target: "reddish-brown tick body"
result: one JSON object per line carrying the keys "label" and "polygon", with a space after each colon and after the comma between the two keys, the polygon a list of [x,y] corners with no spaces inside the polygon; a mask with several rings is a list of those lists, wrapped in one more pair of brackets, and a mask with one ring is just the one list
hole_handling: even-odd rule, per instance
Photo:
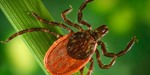
{"label": "reddish-brown tick body", "polygon": [[[91,57],[95,51],[97,46],[97,44],[98,43],[94,42],[94,38],[90,36],[91,35],[86,32],[79,32],[75,33],[70,33],[60,38],[56,41],[53,44],[49,49],[46,54],[45,56],[44,63],[45,61],[45,66],[50,73],[54,75],[68,75],[78,71],[79,70],[88,63],[91,58]],[[70,50],[71,50],[71,52],[67,52]],[[74,57],[76,58],[71,58]]]}
{"label": "reddish-brown tick body", "polygon": [[[69,25],[80,30],[79,32],[72,32],[74,31],[65,25],[64,24],[51,21],[47,21],[47,20],[40,17],[32,11],[28,13],[32,13],[34,17],[38,19],[38,20],[47,24],[55,26],[59,26],[69,31],[70,33],[64,36],[60,34],[53,32],[45,28],[32,28],[23,30],[16,33],[7,39],[5,42],[1,41],[2,43],[6,43],[15,37],[22,34],[29,32],[37,31],[41,31],[52,34],[58,38],[59,38],[58,40],[54,42],[52,46],[50,47],[45,56],[44,61],[45,66],[49,73],[50,73],[53,75],[69,75],[74,73],[80,70],[80,75],[83,75],[84,66],[89,62],[90,62],[90,66],[87,75],[91,75],[93,68],[93,60],[92,56],[95,52],[96,54],[96,59],[98,64],[100,68],[105,69],[107,69],[111,67],[115,63],[116,57],[122,56],[123,55],[129,51],[135,42],[135,40],[138,41],[138,39],[134,36],[125,49],[117,53],[118,54],[112,53],[108,53],[104,43],[102,42],[104,41],[99,41],[108,31],[108,29],[106,25],[103,25],[91,31],[92,28],[90,24],[82,19],[82,10],[86,7],[87,3],[88,3],[94,0],[85,0],[85,1],[80,7],[78,13],[78,20],[79,24],[85,25],[89,28],[87,30],[83,30],[82,27],[75,23],[73,23],[69,20],[66,18],[66,14],[70,12],[72,10],[72,6],[71,9],[66,10],[61,14],[64,21]],[[100,54],[97,48],[97,44],[101,46],[102,53],[104,56],[113,58],[109,64],[108,65],[104,65],[101,61],[100,58]]]}

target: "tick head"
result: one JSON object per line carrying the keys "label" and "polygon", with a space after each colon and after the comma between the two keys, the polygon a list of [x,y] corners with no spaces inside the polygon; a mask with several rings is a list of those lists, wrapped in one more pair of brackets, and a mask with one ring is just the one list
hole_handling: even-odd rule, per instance
{"label": "tick head", "polygon": [[107,33],[108,33],[109,30],[107,26],[105,25],[103,25],[95,29],[91,32],[91,34],[97,42],[99,40]]}

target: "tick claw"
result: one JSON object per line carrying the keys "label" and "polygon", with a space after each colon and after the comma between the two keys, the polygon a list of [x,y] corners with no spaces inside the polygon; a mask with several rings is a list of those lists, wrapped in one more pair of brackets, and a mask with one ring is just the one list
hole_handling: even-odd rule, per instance
{"label": "tick claw", "polygon": [[138,43],[138,40],[136,36],[134,36],[135,39]]}
{"label": "tick claw", "polygon": [[138,39],[136,38],[137,43],[138,41]]}
{"label": "tick claw", "polygon": [[32,11],[30,11],[26,14],[28,14],[32,13]]}
{"label": "tick claw", "polygon": [[1,41],[1,43],[5,43],[7,42]]}
{"label": "tick claw", "polygon": [[31,12],[30,11],[26,14],[30,14]]}
{"label": "tick claw", "polygon": [[69,5],[71,9],[73,8],[71,7],[73,6]]}

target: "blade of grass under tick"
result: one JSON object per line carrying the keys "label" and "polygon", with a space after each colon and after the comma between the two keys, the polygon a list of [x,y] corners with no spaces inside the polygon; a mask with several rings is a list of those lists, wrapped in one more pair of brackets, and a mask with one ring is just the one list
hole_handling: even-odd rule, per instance
{"label": "blade of grass under tick", "polygon": [[[39,15],[49,20],[53,20],[52,18],[40,0],[9,0],[0,0],[0,5],[1,9],[6,16],[8,20],[9,20],[11,24],[15,29],[17,31],[18,31],[29,28],[47,28],[53,31],[59,33],[63,33],[56,27],[49,26],[45,24],[40,22],[36,19],[30,14],[29,15],[27,14],[29,11],[33,11],[37,13]],[[29,49],[35,57],[37,61],[43,70],[47,75],[49,74],[45,68],[43,62],[44,56],[46,52],[50,46],[56,39],[55,37],[46,33],[42,32],[31,32],[33,33],[29,33],[22,35],[21,36],[24,42],[25,42]]]}
{"label": "blade of grass under tick", "polygon": [[[0,0],[0,7],[3,12],[9,21],[16,31],[18,31],[29,28],[47,28],[57,33],[63,34],[62,33],[58,28],[53,26],[49,26],[46,24],[42,23],[33,17],[31,14],[27,15],[27,14],[29,11],[33,11],[37,13],[39,15],[45,18],[45,19],[53,21],[53,19],[45,7],[42,3],[41,0],[9,0]],[[45,74],[49,75],[49,74],[45,68],[44,65],[44,61],[43,63],[44,56],[49,47],[51,46],[56,39],[57,38],[49,34],[42,32],[31,32],[33,33],[29,33],[22,35],[21,36],[21,37],[29,49],[35,57],[37,61],[45,73]],[[78,73],[72,74],[75,75],[79,75],[79,71]],[[87,70],[86,71],[87,73]]]}

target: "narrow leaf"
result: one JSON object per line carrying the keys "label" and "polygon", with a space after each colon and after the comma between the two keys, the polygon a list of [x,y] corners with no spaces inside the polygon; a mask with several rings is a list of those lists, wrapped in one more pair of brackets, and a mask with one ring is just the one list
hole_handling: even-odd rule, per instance
{"label": "narrow leaf", "polygon": [[[30,28],[46,28],[57,33],[62,34],[62,33],[58,27],[48,25],[41,22],[34,18],[32,14],[26,14],[30,11],[34,11],[37,14],[43,18],[44,18],[50,21],[54,21],[53,19],[45,7],[42,3],[41,0],[0,0],[0,7],[3,12],[11,24],[17,32],[21,30],[27,29]],[[34,56],[38,63],[41,67],[45,73],[46,75],[50,75],[49,74],[44,66],[44,62],[43,62],[45,54],[48,49],[53,43],[57,38],[50,34],[42,32],[31,32],[33,33],[28,33],[21,35],[21,37],[31,52]],[[80,73],[78,72],[76,73],[72,75],[80,75]],[[87,69],[85,69],[84,74],[87,73]]]}

